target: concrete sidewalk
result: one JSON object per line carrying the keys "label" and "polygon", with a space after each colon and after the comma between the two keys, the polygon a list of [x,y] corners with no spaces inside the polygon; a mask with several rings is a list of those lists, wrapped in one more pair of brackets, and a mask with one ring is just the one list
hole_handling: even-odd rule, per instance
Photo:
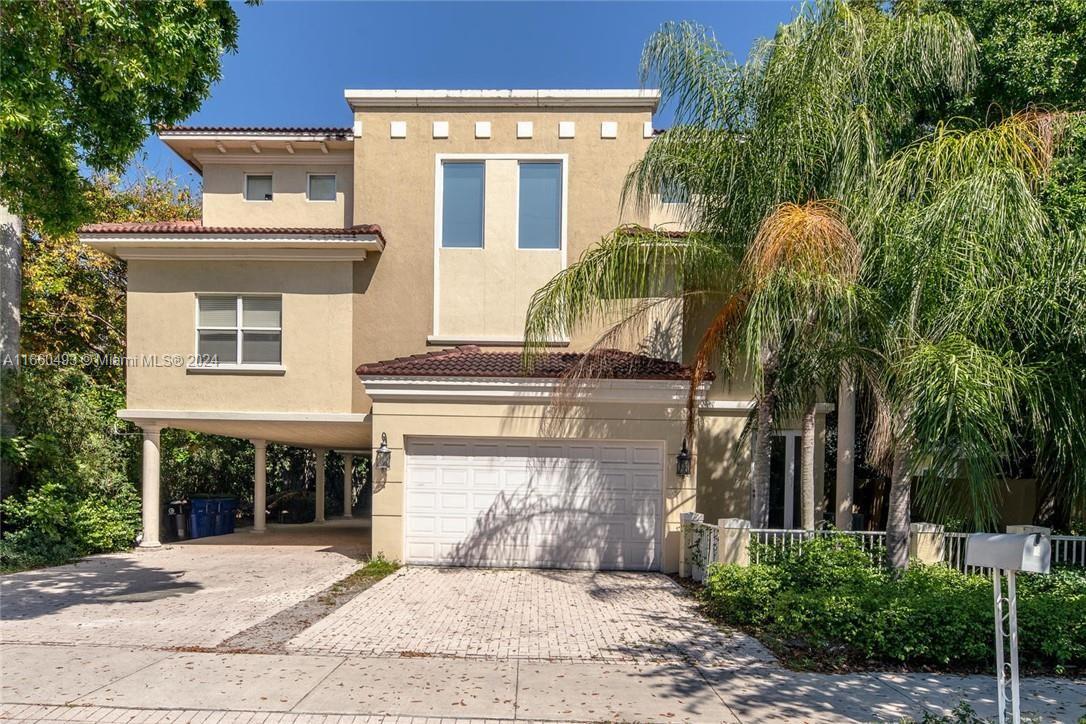
{"label": "concrete sidewalk", "polygon": [[[636,721],[745,722],[778,721],[896,721],[907,715],[919,719],[925,711],[944,712],[965,699],[983,716],[994,716],[994,684],[990,678],[884,674],[822,675],[789,672],[775,666],[736,669],[675,662],[555,662],[542,660],[429,657],[238,654],[82,645],[21,645],[0,646],[2,719],[24,721],[169,722],[271,722],[321,724],[357,722],[454,721]],[[1032,678],[1024,683],[1025,709],[1045,722],[1076,722],[1086,711],[1086,682]]]}

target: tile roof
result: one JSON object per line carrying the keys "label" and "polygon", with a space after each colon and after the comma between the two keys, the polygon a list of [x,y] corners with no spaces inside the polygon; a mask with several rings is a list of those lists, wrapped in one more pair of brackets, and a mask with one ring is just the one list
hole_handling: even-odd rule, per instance
{"label": "tile roof", "polygon": [[278,234],[331,236],[336,235],[375,235],[385,241],[380,226],[373,224],[356,225],[344,228],[261,227],[204,226],[198,221],[165,221],[148,223],[138,222],[104,223],[89,224],[79,228],[78,234],[212,234],[229,235]]}
{"label": "tile roof", "polygon": [[667,238],[685,238],[690,235],[690,232],[683,230],[677,230],[658,228],[651,228],[636,224],[627,224],[620,227],[617,231],[620,234],[631,236],[653,236]]}
{"label": "tile roof", "polygon": [[691,369],[675,362],[613,349],[600,350],[591,354],[555,352],[539,354],[531,370],[524,370],[520,351],[484,352],[476,345],[465,345],[433,352],[360,365],[355,372],[361,377],[393,376],[398,377],[435,377],[560,378],[574,371],[578,364],[585,360],[589,377],[607,379],[675,380],[688,380],[691,376]]}
{"label": "tile roof", "polygon": [[352,128],[328,127],[278,127],[256,126],[175,126],[158,128],[158,134],[214,134],[227,136],[232,135],[262,135],[277,136],[288,135],[301,136],[305,135],[320,136],[342,136],[345,140],[353,136]]}

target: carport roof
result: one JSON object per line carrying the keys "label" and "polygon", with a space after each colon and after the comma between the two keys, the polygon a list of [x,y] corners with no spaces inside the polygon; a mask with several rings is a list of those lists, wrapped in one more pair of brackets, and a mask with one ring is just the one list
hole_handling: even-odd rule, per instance
{"label": "carport roof", "polygon": [[690,380],[692,369],[676,362],[614,349],[598,350],[588,354],[555,352],[539,354],[529,368],[524,366],[522,355],[519,351],[484,351],[476,345],[466,345],[432,352],[360,365],[355,372],[361,377],[465,377],[488,378],[561,378],[578,374],[597,379],[670,380]]}

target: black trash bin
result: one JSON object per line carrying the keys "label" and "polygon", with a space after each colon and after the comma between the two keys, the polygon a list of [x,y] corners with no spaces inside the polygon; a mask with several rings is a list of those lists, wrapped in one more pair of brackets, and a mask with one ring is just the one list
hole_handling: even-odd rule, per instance
{"label": "black trash bin", "polygon": [[185,540],[189,538],[189,522],[188,518],[191,506],[187,500],[175,500],[168,503],[165,507],[165,528],[166,540],[173,541]]}

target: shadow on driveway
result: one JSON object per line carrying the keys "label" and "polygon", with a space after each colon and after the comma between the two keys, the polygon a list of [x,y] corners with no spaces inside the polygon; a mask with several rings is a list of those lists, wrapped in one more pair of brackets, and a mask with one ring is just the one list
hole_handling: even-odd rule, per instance
{"label": "shadow on driveway", "polygon": [[186,571],[174,571],[140,564],[126,556],[94,556],[69,565],[11,574],[0,578],[0,620],[8,621],[31,620],[52,614],[72,606],[102,604],[147,602],[194,593],[203,587],[198,583],[180,580]]}

